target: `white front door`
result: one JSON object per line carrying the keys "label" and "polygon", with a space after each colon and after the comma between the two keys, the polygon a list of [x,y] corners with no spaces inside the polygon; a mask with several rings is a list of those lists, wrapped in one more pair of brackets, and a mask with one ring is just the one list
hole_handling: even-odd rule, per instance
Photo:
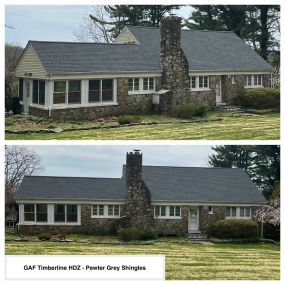
{"label": "white front door", "polygon": [[191,231],[198,231],[199,229],[199,211],[198,207],[196,208],[191,208],[189,211],[188,229],[189,233]]}
{"label": "white front door", "polygon": [[23,81],[25,82],[24,89],[25,87],[24,92],[23,101],[24,109],[24,113],[28,113],[29,111],[29,107],[31,100],[30,102],[31,98],[31,82],[32,81],[28,80]]}
{"label": "white front door", "polygon": [[217,105],[222,103],[222,95],[221,97],[222,93],[221,95],[222,91],[221,84],[221,77],[220,75],[217,79],[215,88],[216,98],[216,103]]}

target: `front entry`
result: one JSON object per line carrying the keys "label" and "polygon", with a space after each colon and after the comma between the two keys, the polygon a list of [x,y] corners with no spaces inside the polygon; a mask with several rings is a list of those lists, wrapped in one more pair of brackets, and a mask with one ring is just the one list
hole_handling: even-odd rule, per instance
{"label": "front entry", "polygon": [[222,95],[221,80],[221,76],[218,76],[217,79],[215,88],[216,100],[216,105],[218,105],[222,103]]}
{"label": "front entry", "polygon": [[194,208],[190,208],[189,212],[188,225],[188,232],[197,231],[199,230],[199,211],[198,207]]}

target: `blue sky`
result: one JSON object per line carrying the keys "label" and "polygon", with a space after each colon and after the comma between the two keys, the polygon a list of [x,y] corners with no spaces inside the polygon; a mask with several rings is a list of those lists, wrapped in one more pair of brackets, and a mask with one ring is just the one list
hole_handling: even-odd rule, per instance
{"label": "blue sky", "polygon": [[133,145],[115,145],[105,146],[81,145],[77,146],[71,145],[37,145],[33,146],[31,145],[26,147],[31,149],[41,156],[43,169],[40,174],[42,175],[63,176],[99,177],[121,177],[122,166],[125,162],[127,152],[136,149],[140,149],[143,153],[143,164],[146,165],[185,166],[200,167],[208,167],[208,155],[212,152],[210,146],[197,146],[169,145],[165,146]]}
{"label": "blue sky", "polygon": [[[27,44],[28,40],[63,41],[74,41],[74,36],[73,34],[79,27],[83,17],[90,11],[92,7],[87,5],[7,5],[5,8],[5,24],[16,29],[5,28],[5,41],[8,42],[16,43],[24,47]],[[190,12],[189,7],[184,7],[177,14],[181,16],[188,17]]]}

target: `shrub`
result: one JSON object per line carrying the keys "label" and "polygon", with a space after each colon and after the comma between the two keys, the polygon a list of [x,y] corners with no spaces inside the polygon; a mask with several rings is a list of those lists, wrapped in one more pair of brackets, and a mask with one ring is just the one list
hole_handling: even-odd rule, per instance
{"label": "shrub", "polygon": [[46,232],[43,232],[37,235],[37,237],[38,239],[43,241],[48,240],[49,240],[53,237],[52,236],[50,233]]}
{"label": "shrub", "polygon": [[203,117],[207,115],[208,109],[208,105],[205,103],[199,103],[196,107],[195,113],[194,116],[198,116]]}
{"label": "shrub", "polygon": [[254,88],[252,89],[248,89],[243,93],[238,96],[238,101],[241,106],[247,108],[260,109],[275,108],[280,109],[280,91],[279,89],[271,88]]}
{"label": "shrub", "polygon": [[147,240],[154,239],[156,238],[156,234],[154,230],[151,228],[147,229],[143,229],[129,228],[124,229],[122,228],[118,230],[118,236],[121,240],[125,241],[140,240]]}
{"label": "shrub", "polygon": [[192,119],[192,118],[194,115],[196,110],[196,106],[193,104],[186,104],[184,105],[180,105],[173,107],[170,114],[171,116],[180,118],[185,119]]}
{"label": "shrub", "polygon": [[118,117],[118,123],[121,125],[129,124],[134,123],[140,123],[141,121],[141,117],[137,116],[127,115],[122,115]]}
{"label": "shrub", "polygon": [[233,220],[227,219],[229,220],[220,220],[210,225],[208,229],[208,235],[212,236],[212,237],[228,239],[235,238],[235,239],[248,238],[257,238],[259,233],[257,223],[251,220]]}
{"label": "shrub", "polygon": [[203,103],[193,104],[194,103],[189,103],[189,104],[174,106],[170,113],[171,116],[180,118],[185,119],[192,119],[193,116],[198,116],[203,117],[207,114],[208,108],[207,104]]}

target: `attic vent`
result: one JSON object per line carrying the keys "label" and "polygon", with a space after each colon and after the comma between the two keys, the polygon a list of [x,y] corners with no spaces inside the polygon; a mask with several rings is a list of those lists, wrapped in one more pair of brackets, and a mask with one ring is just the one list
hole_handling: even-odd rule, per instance
{"label": "attic vent", "polygon": [[32,73],[25,73],[24,75],[27,77],[32,77]]}

